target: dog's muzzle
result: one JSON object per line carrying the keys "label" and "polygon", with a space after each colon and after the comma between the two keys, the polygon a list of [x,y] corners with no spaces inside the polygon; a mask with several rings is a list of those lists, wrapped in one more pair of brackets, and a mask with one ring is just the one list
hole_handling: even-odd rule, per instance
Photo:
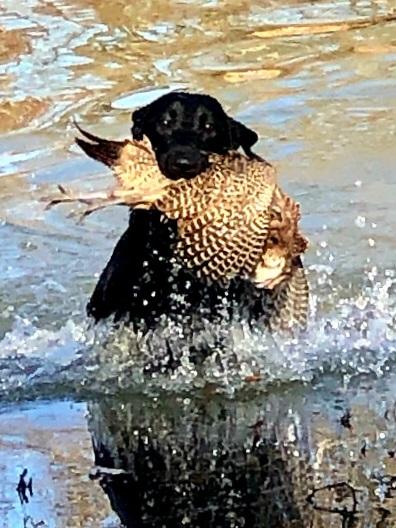
{"label": "dog's muzzle", "polygon": [[181,146],[170,150],[163,161],[164,161],[164,168],[168,177],[176,179],[182,178],[189,179],[197,175],[208,167],[208,156],[200,151],[198,149],[186,146]]}

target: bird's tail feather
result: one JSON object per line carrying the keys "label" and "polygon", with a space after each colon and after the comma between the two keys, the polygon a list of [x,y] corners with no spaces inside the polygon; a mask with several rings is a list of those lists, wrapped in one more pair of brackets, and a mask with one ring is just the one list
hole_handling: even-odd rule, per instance
{"label": "bird's tail feather", "polygon": [[304,330],[307,324],[309,307],[309,287],[304,268],[300,256],[295,259],[291,277],[276,288],[273,294],[273,309],[269,321],[269,326],[272,331],[280,331],[290,329],[293,331],[295,329]]}
{"label": "bird's tail feather", "polygon": [[75,120],[74,123],[79,132],[83,135],[85,139],[75,138],[76,143],[88,156],[97,161],[98,161],[111,168],[116,165],[120,157],[122,151],[128,142],[128,140],[120,141],[108,140],[94,135],[82,129]]}

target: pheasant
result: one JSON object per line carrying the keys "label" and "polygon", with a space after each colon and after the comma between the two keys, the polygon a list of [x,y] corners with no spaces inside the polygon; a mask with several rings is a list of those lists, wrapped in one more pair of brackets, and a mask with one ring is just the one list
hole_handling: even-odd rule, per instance
{"label": "pheasant", "polygon": [[78,201],[88,205],[83,216],[101,208],[116,204],[139,208],[153,208],[162,212],[166,218],[176,220],[178,234],[175,246],[175,256],[182,265],[193,270],[198,276],[209,282],[216,281],[225,285],[234,277],[241,277],[251,281],[256,287],[271,290],[275,310],[283,324],[276,326],[304,326],[307,318],[309,289],[300,257],[308,247],[308,241],[301,233],[298,226],[301,215],[300,206],[278,186],[276,171],[272,165],[263,160],[251,159],[235,151],[224,155],[213,154],[209,156],[210,168],[191,179],[170,180],[161,173],[148,140],[138,141],[133,140],[113,141],[100,138],[85,131],[76,125],[85,139],[76,138],[76,142],[88,156],[110,167],[118,183],[111,191],[82,196],[74,194],[61,187],[62,195],[49,201],[49,207],[61,202]]}

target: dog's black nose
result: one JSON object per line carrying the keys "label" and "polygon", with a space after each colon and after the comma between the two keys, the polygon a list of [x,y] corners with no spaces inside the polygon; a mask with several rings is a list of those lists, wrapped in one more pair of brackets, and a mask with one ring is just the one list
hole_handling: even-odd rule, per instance
{"label": "dog's black nose", "polygon": [[162,157],[159,155],[159,161],[161,170],[165,169],[165,174],[171,178],[191,178],[195,176],[205,169],[207,164],[207,156],[203,155],[199,150],[188,146],[189,147],[181,147],[171,150],[166,158],[166,163],[161,166]]}

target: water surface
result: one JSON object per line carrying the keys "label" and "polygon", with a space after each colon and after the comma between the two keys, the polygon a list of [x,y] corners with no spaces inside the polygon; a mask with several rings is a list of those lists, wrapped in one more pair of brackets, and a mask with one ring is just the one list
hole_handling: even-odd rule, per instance
{"label": "water surface", "polygon": [[[305,481],[292,481],[299,491],[345,479],[363,491],[359,501],[359,521],[370,527],[393,518],[392,498],[385,495],[383,477],[394,473],[388,453],[395,441],[394,423],[386,412],[394,407],[396,330],[394,217],[396,125],[396,47],[395,2],[261,2],[151,1],[135,6],[132,2],[4,0],[0,7],[0,232],[2,247],[0,262],[0,385],[4,408],[0,421],[2,431],[12,425],[16,437],[2,433],[2,448],[8,463],[0,489],[8,498],[3,509],[5,526],[23,526],[24,514],[14,490],[24,464],[43,477],[34,500],[24,507],[26,515],[49,526],[98,526],[111,511],[102,491],[86,477],[93,454],[89,448],[88,424],[95,437],[108,419],[104,409],[113,409],[113,429],[131,428],[121,409],[144,409],[131,422],[156,423],[152,434],[158,443],[170,423],[176,432],[175,445],[190,437],[191,418],[207,397],[216,415],[224,408],[231,418],[225,427],[200,425],[200,434],[209,442],[244,444],[249,424],[264,420],[266,433],[305,461]],[[307,336],[298,342],[273,341],[260,329],[250,333],[245,327],[233,329],[231,348],[238,361],[210,362],[199,376],[189,363],[171,379],[143,379],[138,359],[129,351],[130,335],[114,336],[108,325],[93,329],[85,316],[85,304],[127,221],[127,212],[119,207],[98,213],[81,225],[67,217],[67,206],[45,212],[39,198],[53,192],[59,183],[78,189],[103,189],[112,181],[109,172],[83,156],[74,145],[73,115],[91,132],[115,138],[129,135],[131,111],[169,90],[183,88],[212,94],[224,104],[225,110],[261,134],[255,150],[278,166],[284,188],[302,203],[304,231],[312,243],[305,259],[312,291],[311,320]],[[65,431],[70,431],[80,457],[85,456],[80,476],[73,476],[73,458],[61,443],[61,471],[49,479],[41,450],[56,456],[51,439],[57,426],[47,419],[41,448],[31,454],[25,440],[36,433],[31,413],[46,415],[50,404]],[[70,477],[79,504],[93,503],[93,492],[102,506],[90,509],[88,515],[69,507],[70,497],[62,491],[65,508],[54,516],[58,502],[42,492],[45,486],[58,494]],[[90,420],[65,410],[62,400],[89,402]],[[156,399],[181,397],[179,417],[159,406]],[[320,513],[311,506],[316,522],[343,526],[338,513]],[[164,345],[163,332],[174,337],[178,329],[165,328],[151,338],[158,348]],[[348,408],[352,409],[353,430],[341,426],[339,420]],[[246,387],[245,378],[260,369],[261,382]],[[295,502],[303,505],[308,492],[301,492]],[[25,401],[47,398],[43,406]],[[365,457],[359,450],[368,445]]]}

